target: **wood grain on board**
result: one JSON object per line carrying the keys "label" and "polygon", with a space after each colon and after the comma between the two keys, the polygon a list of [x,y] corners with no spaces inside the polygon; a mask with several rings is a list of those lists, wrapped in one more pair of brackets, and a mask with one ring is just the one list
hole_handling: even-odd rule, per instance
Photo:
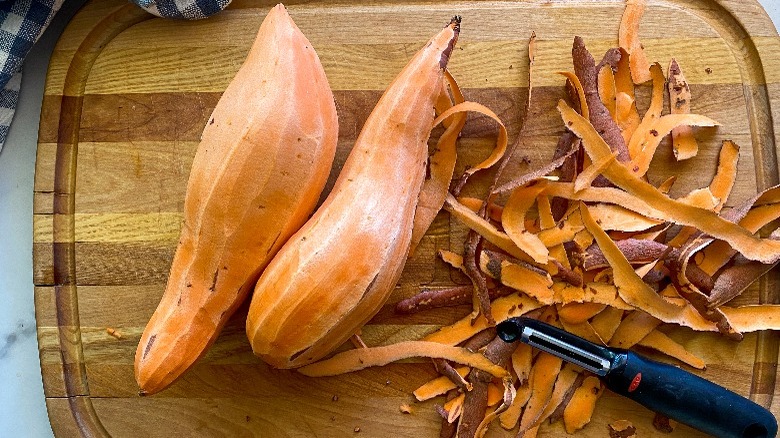
{"label": "wood grain on board", "polygon": [[[310,379],[293,372],[272,370],[252,355],[244,334],[245,306],[233,317],[212,349],[178,383],[156,396],[139,398],[133,375],[133,358],[140,334],[162,295],[179,230],[187,179],[200,134],[219,97],[240,66],[271,3],[234,0],[229,10],[203,21],[183,22],[156,19],[119,0],[90,0],[74,18],[61,37],[51,58],[43,100],[35,178],[33,247],[35,296],[41,366],[48,411],[55,435],[172,436],[438,436],[439,421],[432,406],[441,400],[414,403],[410,392],[435,374],[432,366],[420,359],[334,378]],[[332,0],[320,2],[289,1],[290,14],[318,51],[333,89],[339,114],[340,132],[336,164],[329,180],[329,188],[382,90],[423,42],[455,13],[463,15],[462,34],[449,66],[468,98],[489,106],[505,121],[512,142],[524,117],[527,135],[508,171],[520,174],[549,160],[562,127],[555,105],[563,95],[561,70],[572,70],[570,48],[574,35],[582,35],[596,58],[615,45],[623,1],[413,2]],[[666,67],[673,56],[681,64],[692,90],[692,110],[720,121],[719,129],[696,129],[701,151],[696,158],[676,164],[668,140],[663,142],[648,174],[652,183],[679,174],[673,197],[706,185],[714,174],[719,143],[729,138],[741,145],[738,177],[728,206],[750,197],[759,189],[777,183],[777,149],[780,139],[780,40],[768,17],[753,0],[651,0],[639,32],[650,59]],[[414,256],[408,260],[402,277],[385,308],[362,330],[367,344],[379,345],[422,336],[469,313],[468,305],[401,317],[393,312],[393,303],[426,287],[444,287],[468,281],[436,257],[438,248],[461,252],[464,227],[444,213],[439,215]],[[709,364],[703,376],[780,411],[776,396],[777,337],[752,333],[737,345],[718,336],[669,327],[663,330]],[[606,437],[606,423],[629,418],[644,436],[661,435],[651,426],[652,412],[608,393],[600,401],[592,423],[579,434],[586,437]],[[489,155],[496,133],[495,125],[484,117],[470,117],[459,146],[459,171]],[[526,116],[523,109],[528,91],[526,40],[533,29],[538,37],[532,109]],[[751,287],[735,304],[776,301],[775,275]],[[560,424],[542,426],[541,436],[564,435]],[[648,107],[649,86],[637,90],[639,108]],[[491,176],[479,175],[470,191],[478,192]],[[680,425],[674,436],[692,436],[694,432]],[[496,426],[488,436],[514,436]],[[398,411],[401,403],[412,404],[411,415]]]}

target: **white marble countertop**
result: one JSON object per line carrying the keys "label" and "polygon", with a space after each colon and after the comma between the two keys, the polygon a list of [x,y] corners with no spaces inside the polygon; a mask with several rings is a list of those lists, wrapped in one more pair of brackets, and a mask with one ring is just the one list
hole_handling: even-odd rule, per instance
{"label": "white marble countertop", "polygon": [[[23,67],[23,79],[18,109],[5,146],[0,153],[0,243],[0,296],[4,297],[0,309],[0,428],[0,437],[48,437],[52,436],[44,401],[37,347],[33,298],[32,269],[32,196],[38,125],[46,69],[51,51],[63,27],[85,0],[67,0],[51,25],[31,53]],[[780,21],[780,0],[759,0],[777,25]]]}

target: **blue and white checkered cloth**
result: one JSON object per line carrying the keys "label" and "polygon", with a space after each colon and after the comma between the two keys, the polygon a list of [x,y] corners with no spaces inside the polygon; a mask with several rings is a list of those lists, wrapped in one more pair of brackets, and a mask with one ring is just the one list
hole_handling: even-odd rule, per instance
{"label": "blue and white checkered cloth", "polygon": [[[0,0],[0,89],[0,149],[1,151],[12,121],[18,99],[21,81],[21,66],[27,54],[54,17],[64,0]],[[132,0],[139,6],[153,14],[165,18],[194,20],[204,18],[223,10],[232,0]]]}

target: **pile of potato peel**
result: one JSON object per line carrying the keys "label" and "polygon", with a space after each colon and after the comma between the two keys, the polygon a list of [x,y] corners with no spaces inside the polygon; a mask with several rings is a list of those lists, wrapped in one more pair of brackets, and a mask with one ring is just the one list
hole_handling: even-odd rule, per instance
{"label": "pile of potato peel", "polygon": [[[780,330],[780,305],[733,306],[732,301],[780,261],[780,229],[770,229],[780,216],[780,185],[725,208],[737,176],[739,146],[727,139],[720,146],[716,173],[708,185],[678,197],[669,197],[676,178],[651,183],[646,173],[666,137],[678,162],[698,155],[697,132],[717,129],[717,121],[691,112],[691,93],[680,64],[672,59],[667,71],[648,60],[638,36],[644,1],[628,2],[618,32],[619,47],[609,49],[598,63],[579,36],[573,39],[571,72],[560,72],[566,98],[557,102],[562,134],[550,162],[524,174],[511,174],[530,119],[524,120],[512,146],[502,120],[487,106],[467,100],[446,67],[460,34],[461,16],[456,16],[417,53],[389,85],[368,117],[330,193],[316,206],[333,162],[338,136],[336,106],[321,62],[282,4],[270,10],[246,60],[215,108],[196,152],[185,201],[185,220],[163,297],[142,335],[136,351],[135,374],[141,394],[151,395],[170,386],[207,351],[238,306],[251,295],[245,330],[254,353],[274,368],[294,368],[311,377],[338,375],[413,357],[430,358],[440,376],[414,390],[417,401],[439,398],[435,410],[441,417],[441,437],[482,437],[492,426],[514,431],[521,437],[535,437],[542,423],[561,421],[569,434],[586,427],[605,388],[596,376],[549,354],[498,339],[494,326],[505,319],[523,315],[539,319],[598,344],[622,348],[645,347],[701,370],[706,363],[660,330],[664,323],[716,333],[738,341],[746,331]],[[359,336],[360,329],[378,313],[396,286],[407,260],[442,210],[468,230],[461,251],[439,250],[438,257],[468,278],[470,285],[425,291],[396,303],[396,313],[408,314],[445,306],[471,304],[473,310],[458,321],[418,339],[368,348]],[[487,157],[456,175],[457,145],[469,113],[477,113],[498,127],[495,147]],[[532,32],[529,42],[527,119],[531,113],[536,37]],[[648,85],[652,89],[648,108],[640,113],[635,87]],[[632,425],[614,423],[613,432],[627,436],[637,431]],[[474,175],[489,179],[493,182],[479,195]],[[350,339],[356,347],[322,360]],[[281,112],[288,117],[279,125],[266,115]],[[431,140],[432,130],[441,124],[442,134]]]}
{"label": "pile of potato peel", "polygon": [[[513,146],[507,147],[506,129],[501,125],[497,145],[489,159],[452,180],[456,157],[454,137],[464,124],[463,111],[487,109],[465,100],[450,75],[450,94],[437,109],[447,130],[430,160],[429,199],[443,202],[443,208],[470,229],[462,253],[440,250],[440,258],[469,277],[473,285],[426,291],[397,303],[397,312],[409,314],[438,307],[473,303],[473,312],[451,326],[444,327],[421,340],[389,346],[352,350],[300,369],[306,375],[331,375],[414,356],[432,357],[440,376],[414,391],[417,401],[443,397],[435,409],[442,417],[441,437],[480,437],[495,423],[524,437],[535,437],[541,424],[561,420],[569,434],[586,426],[604,389],[597,378],[557,358],[524,345],[507,345],[495,337],[494,323],[516,316],[533,316],[597,343],[624,348],[639,346],[653,349],[697,369],[704,369],[706,363],[659,330],[663,323],[716,332],[738,341],[745,332],[780,329],[780,307],[769,305],[732,307],[728,304],[780,261],[780,239],[767,229],[780,215],[780,188],[772,187],[723,211],[736,178],[739,146],[728,139],[721,144],[716,174],[709,185],[677,198],[667,196],[675,181],[674,177],[653,186],[645,174],[664,137],[670,136],[675,158],[682,161],[697,155],[696,129],[715,129],[717,122],[705,116],[690,113],[691,94],[680,65],[673,59],[666,77],[660,64],[647,62],[637,31],[644,8],[643,2],[628,3],[618,32],[620,47],[609,50],[598,64],[576,36],[572,53],[574,72],[563,72],[568,99],[557,104],[565,128],[550,164],[526,174],[507,178],[503,171],[524,134],[522,130]],[[483,198],[460,196],[471,175],[488,167],[498,168],[493,184]],[[634,93],[635,85],[652,82],[651,102],[646,112],[639,114]],[[534,35],[529,43],[529,75],[533,75]],[[670,108],[664,108],[664,93],[669,94]],[[436,201],[431,201],[431,214],[438,212]]]}

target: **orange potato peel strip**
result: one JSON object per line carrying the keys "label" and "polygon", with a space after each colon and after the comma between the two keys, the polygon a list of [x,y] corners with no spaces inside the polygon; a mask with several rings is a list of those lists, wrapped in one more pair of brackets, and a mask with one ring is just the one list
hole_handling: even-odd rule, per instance
{"label": "orange potato peel strip", "polygon": [[519,259],[529,261],[533,261],[540,264],[546,264],[549,258],[549,253],[545,245],[534,235],[530,233],[523,233],[521,243],[526,244],[521,249],[507,234],[500,231],[490,223],[466,207],[461,204],[450,194],[448,194],[445,201],[445,209],[456,217],[467,226],[479,234],[491,243],[495,245],[511,255]]}
{"label": "orange potato peel strip", "polygon": [[465,399],[465,394],[459,394],[458,396],[452,399],[445,403],[444,408],[448,413],[447,419],[448,423],[453,423],[459,417],[462,412],[464,399]]}
{"label": "orange potato peel strip", "polygon": [[676,181],[678,176],[674,175],[668,178],[661,183],[658,187],[658,189],[661,193],[666,194],[669,192]]}
{"label": "orange potato peel strip", "polygon": [[665,78],[662,70],[659,64],[655,63],[650,68],[650,72],[653,82],[651,98],[651,102],[640,123],[636,128],[628,144],[631,157],[636,157],[643,151],[656,122],[661,116],[663,108],[663,100],[665,88]]}
{"label": "orange potato peel strip", "polygon": [[600,203],[589,206],[590,213],[603,229],[607,231],[615,231],[632,232],[643,231],[663,223],[662,221],[650,218],[634,211],[629,210],[619,205]]}
{"label": "orange potato peel strip", "polygon": [[[423,340],[450,345],[455,345],[466,340],[490,326],[484,316],[480,314],[475,320],[469,315],[454,323],[426,336]],[[542,306],[534,299],[522,294],[514,294],[493,300],[491,304],[491,312],[495,321],[502,321],[512,317],[519,316],[536,309]]]}
{"label": "orange potato peel strip", "polygon": [[574,189],[576,193],[591,185],[594,180],[603,172],[606,167],[612,164],[612,162],[616,160],[618,154],[614,153],[612,155],[603,157],[587,166],[577,177],[574,183]]}
{"label": "orange potato peel strip", "polygon": [[555,382],[562,366],[562,359],[544,352],[540,352],[537,357],[531,371],[532,375],[531,381],[533,385],[531,389],[531,395],[520,419],[520,427],[518,434],[533,427],[549,402],[553,392]]}
{"label": "orange potato peel strip", "polygon": [[568,223],[564,223],[562,228],[557,227],[541,231],[537,235],[544,245],[552,252],[552,248],[573,240],[577,233],[583,230],[585,228],[580,225],[576,225]]}
{"label": "orange potato peel strip", "polygon": [[637,108],[636,109],[634,84],[631,78],[629,63],[629,55],[624,49],[620,48],[621,56],[615,74],[615,87],[616,121],[626,144],[628,145],[633,134],[641,121]]}
{"label": "orange potato peel strip", "polygon": [[[668,135],[675,127],[686,125],[691,126],[710,127],[719,126],[717,122],[705,116],[694,114],[669,114],[659,118],[648,132],[646,137],[639,142],[643,147],[633,159],[628,166],[633,172],[639,176],[645,175],[648,169],[657,148],[664,136]],[[640,128],[635,133],[641,133]]]}
{"label": "orange potato peel strip", "polygon": [[[451,104],[441,113],[434,122],[434,127],[440,123],[449,122],[444,133],[438,139],[434,154],[429,157],[429,169],[430,177],[425,179],[421,191],[418,196],[418,202],[415,212],[411,244],[409,253],[413,255],[417,246],[442,207],[452,179],[457,158],[456,145],[458,137],[466,121],[466,112],[452,111]],[[446,68],[444,72],[453,94],[455,104],[462,104],[465,99],[457,83]],[[446,99],[445,103],[449,103],[449,98],[442,92]]]}
{"label": "orange potato peel strip", "polygon": [[518,247],[522,249],[538,263],[545,263],[549,258],[549,253],[545,244],[535,235],[527,231],[525,227],[525,222],[528,211],[533,205],[537,197],[544,187],[543,183],[528,187],[521,187],[513,190],[504,207],[501,220],[504,231]]}
{"label": "orange potato peel strip", "polygon": [[721,204],[721,200],[715,196],[708,187],[707,188],[697,189],[693,190],[683,197],[677,199],[677,201],[692,206],[711,211],[716,211],[716,208]]}
{"label": "orange potato peel strip", "polygon": [[589,111],[588,106],[586,100],[585,93],[581,83],[579,79],[574,72],[560,71],[557,73],[567,78],[572,84],[577,92],[578,97],[581,111],[581,113],[585,118],[589,119]]}
{"label": "orange potato peel strip", "polygon": [[543,275],[525,267],[507,260],[500,260],[491,258],[485,251],[480,256],[480,269],[490,277],[497,280],[506,286],[519,291],[537,300],[542,304],[553,304],[553,292],[551,288],[553,282],[549,274]]}
{"label": "orange potato peel strip", "polygon": [[511,356],[511,365],[517,379],[520,383],[526,382],[529,378],[532,365],[533,353],[532,347],[527,344],[520,343]]}
{"label": "orange potato peel strip", "polygon": [[704,370],[706,366],[705,362],[700,358],[686,350],[683,346],[679,344],[665,334],[657,330],[653,330],[638,342],[637,345],[652,349],[674,358],[694,368]]}
{"label": "orange potato peel strip", "polygon": [[[691,95],[690,88],[677,61],[672,57],[668,71],[669,77],[668,86],[670,114],[686,114],[691,112],[690,107]],[[687,126],[681,126],[672,130],[672,142],[674,157],[679,161],[688,159],[697,155],[698,151],[698,145],[694,136],[691,127]]]}
{"label": "orange potato peel strip", "polygon": [[649,71],[650,66],[642,46],[639,39],[639,27],[641,19],[645,9],[645,0],[633,0],[627,3],[627,4],[621,19],[618,38],[620,47],[624,49],[629,53],[630,69],[632,79],[635,84],[640,84],[646,82],[651,79]]}
{"label": "orange potato peel strip", "polygon": [[465,170],[465,174],[472,175],[478,171],[489,168],[496,164],[502,157],[506,151],[508,143],[508,138],[507,131],[503,123],[495,113],[484,105],[474,102],[467,101],[456,105],[451,108],[446,112],[439,116],[439,118],[445,118],[452,114],[463,112],[476,112],[489,117],[495,121],[499,126],[499,133],[496,145],[489,157],[480,163]]}
{"label": "orange potato peel strip", "polygon": [[561,321],[571,324],[578,324],[586,322],[606,308],[606,304],[590,302],[592,303],[569,303],[559,307],[558,310],[558,315]]}
{"label": "orange potato peel strip", "polygon": [[523,409],[531,394],[532,382],[529,380],[517,388],[514,400],[506,410],[499,415],[500,425],[505,429],[509,430],[515,427],[518,422]]}
{"label": "orange potato peel strip", "polygon": [[650,315],[641,311],[634,311],[629,313],[622,321],[613,334],[609,342],[609,346],[627,349],[633,346],[645,337],[661,324],[661,321]]}
{"label": "orange potato peel strip", "polygon": [[572,398],[564,411],[563,419],[565,428],[567,433],[572,434],[589,423],[592,417],[595,407],[596,402],[604,392],[602,384],[599,379],[593,376],[587,376],[581,385],[575,392]]}
{"label": "orange potato peel strip", "polygon": [[454,268],[463,271],[463,257],[456,253],[446,250],[440,249],[438,253],[440,257],[444,262],[448,264]]}
{"label": "orange potato peel strip", "polygon": [[739,146],[731,140],[724,140],[720,149],[716,173],[709,186],[709,190],[715,198],[719,199],[719,204],[715,207],[715,211],[720,211],[727,200],[735,183],[737,174],[737,166],[739,158]]}
{"label": "orange potato peel strip", "polygon": [[604,66],[598,73],[598,88],[600,99],[607,109],[616,123],[617,123],[617,119],[616,110],[617,106],[616,99],[616,87],[614,74],[610,66]]}
{"label": "orange potato peel strip", "polygon": [[780,330],[780,305],[750,305],[739,307],[728,307],[722,306],[719,308],[728,319],[731,325],[737,332],[742,333],[752,332],[764,330]]}
{"label": "orange potato peel strip", "polygon": [[[454,389],[458,386],[450,380],[447,376],[440,376],[427,382],[416,389],[413,394],[418,401],[424,401],[446,393],[452,389]],[[463,377],[467,375],[470,370],[470,367],[457,367],[456,369],[457,373]]]}
{"label": "orange potato peel strip", "polygon": [[481,354],[472,352],[464,348],[456,347],[435,342],[419,341],[405,341],[390,345],[350,350],[337,354],[330,358],[299,368],[298,372],[311,377],[317,377],[334,376],[364,369],[369,367],[382,366],[404,359],[418,357],[439,358],[462,364],[485,371],[499,378],[509,377],[509,373],[504,368],[493,363]]}
{"label": "orange potato peel strip", "polygon": [[[715,238],[727,241],[733,248],[743,254],[746,258],[767,263],[772,263],[780,258],[780,241],[757,238],[743,228],[721,217],[713,212],[690,206],[667,197],[650,184],[640,179],[627,168],[617,162],[605,168],[604,175],[627,194],[638,199],[642,203],[648,206],[648,210],[639,210],[640,213],[650,212],[648,215],[654,218],[694,227]],[[564,101],[560,101],[558,107],[568,127],[582,139],[586,151],[594,161],[611,153],[610,149],[589,123],[569,107]],[[630,209],[631,207],[620,202],[620,204]],[[678,117],[677,114],[663,117]],[[600,198],[598,202],[603,201],[608,198]],[[613,198],[609,200],[610,204],[614,202]],[[593,235],[593,230],[589,230]]]}
{"label": "orange potato peel strip", "polygon": [[504,392],[499,386],[492,382],[488,385],[487,392],[487,406],[491,407],[497,404],[502,401]]}
{"label": "orange potato peel strip", "polygon": [[539,218],[539,224],[542,231],[550,229],[555,228],[556,222],[553,216],[550,202],[549,197],[543,195],[537,196],[537,207]]}
{"label": "orange potato peel strip", "polygon": [[592,303],[603,304],[625,310],[630,310],[634,308],[626,303],[621,297],[617,296],[617,288],[611,284],[596,282],[589,282],[583,287],[579,287],[563,283],[554,283],[553,287],[554,295],[554,301],[559,304],[580,303]]}
{"label": "orange potato peel strip", "polygon": [[591,325],[601,339],[605,344],[609,343],[620,324],[624,313],[624,309],[619,309],[615,307],[609,306],[591,320]]}

